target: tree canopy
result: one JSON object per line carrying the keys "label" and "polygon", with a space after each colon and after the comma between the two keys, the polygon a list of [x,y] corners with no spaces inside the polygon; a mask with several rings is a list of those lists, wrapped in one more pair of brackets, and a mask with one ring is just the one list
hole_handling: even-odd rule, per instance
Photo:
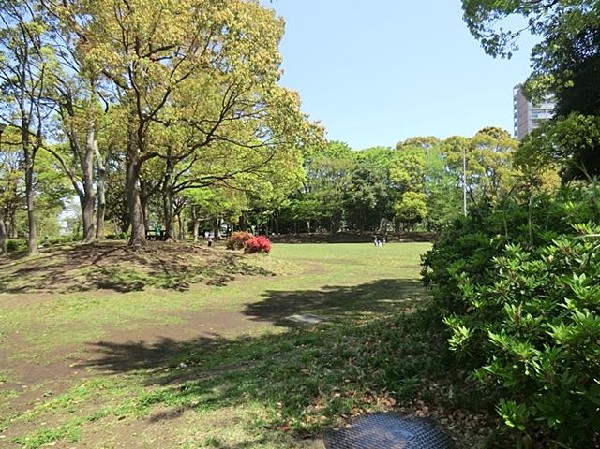
{"label": "tree canopy", "polygon": [[[35,250],[35,158],[41,149],[55,155],[81,202],[84,240],[93,241],[104,220],[104,211],[118,211],[104,202],[115,197],[106,191],[106,176],[124,181],[126,217],[121,222],[131,230],[131,245],[144,242],[153,195],[162,197],[162,211],[156,219],[166,223],[168,236],[173,237],[172,227],[173,215],[185,205],[185,191],[210,187],[262,192],[293,189],[301,182],[303,155],[310,143],[320,139],[321,129],[301,113],[299,95],[279,85],[281,59],[277,48],[283,33],[283,21],[257,1],[185,0],[155,2],[146,0],[100,2],[83,0],[53,1],[31,0],[3,0],[3,21],[0,25],[0,76],[2,82],[2,120],[21,130],[27,208],[30,213],[30,248]],[[124,176],[115,177],[114,164],[119,164]]]}
{"label": "tree canopy", "polygon": [[[595,117],[600,116],[600,84],[598,80],[600,73],[600,2],[596,0],[537,0],[521,1],[463,0],[464,18],[471,32],[481,43],[486,52],[493,56],[509,57],[517,48],[518,37],[525,32],[529,32],[541,39],[533,48],[531,57],[533,73],[524,85],[528,96],[535,100],[551,95],[556,103],[555,118],[552,123],[553,129],[546,126],[545,131],[536,133],[533,139],[542,148],[558,144],[560,148],[556,153],[564,156],[560,159],[563,181],[592,177],[600,175],[600,166],[595,162],[600,144],[598,137],[600,133]],[[522,27],[507,29],[501,26],[512,16],[520,16],[525,22]],[[571,136],[579,135],[577,142],[569,143]],[[580,135],[582,131],[588,132],[585,136]],[[531,154],[530,144],[527,151]]]}

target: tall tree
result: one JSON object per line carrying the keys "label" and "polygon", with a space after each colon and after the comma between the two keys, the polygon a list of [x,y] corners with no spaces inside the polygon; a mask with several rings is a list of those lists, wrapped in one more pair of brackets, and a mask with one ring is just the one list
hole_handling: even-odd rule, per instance
{"label": "tall tree", "polygon": [[20,139],[15,128],[8,128],[0,133],[0,249],[4,255],[7,251],[7,238],[18,238],[16,221],[17,213],[21,208],[24,200],[23,187],[22,153],[18,148],[18,143],[20,143]]}
{"label": "tall tree", "polygon": [[482,199],[496,200],[504,193],[510,190],[517,180],[519,173],[513,165],[513,158],[519,141],[510,136],[507,131],[496,127],[487,127],[480,130],[472,138],[458,137],[452,137],[445,140],[443,145],[446,163],[450,173],[454,174],[457,186],[466,194],[468,202],[476,202]]}
{"label": "tall tree", "polygon": [[53,84],[55,63],[52,49],[45,37],[47,25],[36,6],[27,2],[16,0],[3,0],[0,4],[1,13],[0,18],[0,83],[2,87],[2,98],[3,106],[0,120],[19,129],[23,159],[25,186],[25,199],[28,221],[28,254],[37,253],[37,240],[35,214],[35,161],[37,153],[44,146],[44,128],[52,110],[47,100],[49,95],[48,88]]}
{"label": "tall tree", "polygon": [[310,221],[319,221],[321,225],[334,233],[339,231],[344,217],[344,198],[349,188],[351,175],[355,162],[355,154],[346,142],[336,141],[330,141],[322,145],[317,146],[307,158],[305,164],[305,168],[307,177],[305,187],[300,199],[296,203],[297,218],[303,218],[308,224],[310,230]]}
{"label": "tall tree", "polygon": [[367,158],[357,158],[350,176],[349,185],[344,196],[344,206],[347,217],[346,221],[349,226],[360,231],[379,229],[389,209],[388,184],[389,177],[386,169]]}
{"label": "tall tree", "polygon": [[497,127],[487,127],[478,131],[471,139],[468,162],[470,175],[471,194],[478,198],[488,198],[495,199],[511,190],[517,179],[518,173],[513,164],[513,159],[518,143],[507,131]]}
{"label": "tall tree", "polygon": [[68,21],[64,20],[61,14],[62,10],[48,3],[43,13],[49,26],[49,34],[52,38],[52,44],[60,70],[60,75],[56,77],[52,92],[52,96],[60,117],[60,128],[68,143],[64,148],[66,152],[53,152],[68,176],[80,202],[82,219],[83,242],[92,242],[96,237],[94,213],[96,206],[96,190],[97,186],[95,158],[99,155],[98,142],[98,124],[103,114],[98,93],[98,74],[87,65],[77,47],[80,43],[77,35]]}
{"label": "tall tree", "polygon": [[537,186],[556,187],[557,182],[556,177],[546,171],[550,169],[559,174],[563,183],[570,180],[580,178],[591,180],[600,173],[600,160],[597,155],[600,148],[600,116],[589,116],[573,113],[563,119],[543,124],[524,139],[515,156],[515,162],[525,174],[531,184]]}
{"label": "tall tree", "polygon": [[390,171],[390,178],[397,193],[393,206],[396,220],[396,229],[400,229],[401,224],[405,224],[410,227],[427,216],[427,201],[425,193],[427,178],[427,163],[429,155],[439,143],[438,139],[431,137],[415,137],[398,143],[396,149]]}
{"label": "tall tree", "polygon": [[269,161],[274,152],[300,144],[297,136],[308,128],[305,118],[299,111],[297,96],[277,86],[280,58],[276,47],[283,32],[282,22],[274,18],[274,12],[264,8],[254,1],[172,0],[157,2],[146,0],[115,1],[108,7],[103,3],[71,0],[68,5],[73,25],[81,37],[80,51],[84,54],[86,62],[102,75],[114,88],[120,102],[127,112],[127,166],[126,177],[129,213],[132,230],[130,243],[135,245],[143,242],[145,234],[140,182],[143,163],[159,155],[159,149],[152,145],[152,130],[158,126],[184,124],[195,130],[196,135],[186,148],[190,157],[220,140],[234,143],[235,150],[263,151],[263,163]]}

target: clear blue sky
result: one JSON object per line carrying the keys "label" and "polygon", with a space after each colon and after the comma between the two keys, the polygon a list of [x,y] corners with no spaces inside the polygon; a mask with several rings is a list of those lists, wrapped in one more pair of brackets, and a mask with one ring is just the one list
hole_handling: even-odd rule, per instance
{"label": "clear blue sky", "polygon": [[524,42],[519,52],[510,60],[494,59],[484,53],[479,44],[470,34],[462,19],[461,2],[457,0],[286,0],[263,1],[264,5],[275,9],[286,22],[286,32],[280,46],[285,71],[280,84],[299,92],[303,103],[302,109],[314,120],[320,120],[327,130],[327,139],[346,141],[355,150],[376,146],[394,146],[398,141],[417,136],[434,136],[442,138],[454,135],[471,136],[485,126],[500,126],[513,135],[512,92],[514,85],[525,80],[530,74],[530,42]]}

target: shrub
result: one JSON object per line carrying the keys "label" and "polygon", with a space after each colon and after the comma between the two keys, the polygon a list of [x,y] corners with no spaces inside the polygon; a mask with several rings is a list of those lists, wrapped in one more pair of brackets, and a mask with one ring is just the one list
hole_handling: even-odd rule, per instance
{"label": "shrub", "polygon": [[263,236],[254,237],[246,241],[245,252],[250,253],[256,253],[263,252],[268,254],[271,249],[271,241],[267,237]]}
{"label": "shrub", "polygon": [[108,240],[127,240],[129,237],[127,233],[121,233],[119,234],[109,234],[104,237]]}
{"label": "shrub", "polygon": [[[590,221],[596,221],[594,212],[588,208],[587,220],[581,213],[583,206],[589,203],[589,192],[578,189],[564,189],[556,199],[544,194],[536,195],[523,194],[505,198],[501,203],[492,208],[489,204],[482,204],[472,210],[471,215],[458,219],[444,231],[431,250],[422,257],[422,275],[424,284],[432,289],[436,305],[441,316],[450,313],[464,313],[472,307],[465,299],[457,284],[457,275],[468,276],[474,281],[484,283],[492,280],[496,276],[492,266],[494,258],[502,253],[506,244],[521,244],[529,248],[547,244],[559,236],[573,233],[572,224]],[[580,211],[577,216],[573,211]]]}
{"label": "shrub", "polygon": [[232,250],[240,250],[246,247],[246,242],[254,237],[248,232],[239,231],[237,232],[233,232],[231,236],[227,239],[226,244],[226,248]]}
{"label": "shrub", "polygon": [[446,319],[453,332],[450,342],[454,349],[468,348],[474,340],[486,358],[485,363],[474,373],[483,382],[502,385],[504,391],[498,410],[508,425],[531,435],[540,424],[563,442],[581,447],[592,447],[592,429],[600,429],[600,387],[597,378],[600,368],[600,264],[599,240],[600,227],[578,226],[584,237],[565,236],[543,247],[527,249],[520,245],[507,245],[502,255],[495,258],[493,265],[494,278],[484,283],[475,283],[467,276],[461,276],[458,286],[472,309],[462,316],[455,315]]}
{"label": "shrub", "polygon": [[6,245],[7,249],[7,252],[15,252],[26,251],[27,249],[27,240],[23,239],[7,239]]}
{"label": "shrub", "polygon": [[72,235],[70,236],[65,236],[53,238],[49,238],[46,240],[46,244],[50,246],[58,245],[62,245],[62,244],[81,241],[81,237],[79,236]]}
{"label": "shrub", "polygon": [[498,401],[497,410],[507,426],[529,439],[553,438],[570,447],[592,447],[595,436],[592,429],[600,428],[600,386],[596,377],[600,369],[600,286],[600,227],[576,224],[580,222],[598,222],[599,201],[593,188],[565,189],[554,198],[546,196],[526,196],[509,198],[496,207],[482,207],[472,211],[472,215],[458,221],[446,231],[423,258],[424,282],[432,288],[437,316],[443,316],[451,348],[458,353],[462,365],[474,369],[475,376],[488,387],[493,387]]}

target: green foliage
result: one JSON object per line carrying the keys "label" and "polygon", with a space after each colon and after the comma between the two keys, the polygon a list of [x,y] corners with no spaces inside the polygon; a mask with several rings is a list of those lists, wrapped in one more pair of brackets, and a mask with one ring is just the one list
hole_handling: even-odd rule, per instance
{"label": "green foliage", "polygon": [[15,252],[26,251],[27,249],[27,241],[24,239],[8,239],[7,242],[7,252]]}
{"label": "green foliage", "polygon": [[548,122],[534,131],[525,139],[516,154],[516,163],[528,172],[538,173],[549,165],[561,168],[562,181],[569,181],[575,179],[589,180],[600,175],[600,164],[598,156],[598,149],[600,145],[600,116],[588,116],[577,113],[573,113],[565,117]]}
{"label": "green foliage", "polygon": [[424,220],[427,215],[427,198],[424,193],[412,192],[410,191],[403,194],[399,201],[394,206],[394,211],[400,220],[405,223],[413,223]]}
{"label": "green foliage", "polygon": [[344,207],[348,223],[352,228],[361,230],[378,228],[383,218],[388,215],[389,207],[388,171],[386,167],[375,163],[367,158],[357,160],[351,174],[350,179],[350,183],[344,195]]}
{"label": "green foliage", "polygon": [[[547,133],[539,132],[535,140],[545,141],[543,152],[571,153],[574,157],[563,160],[565,167],[564,179],[583,179],[600,174],[597,153],[599,143],[597,123],[590,127],[581,117],[587,116],[592,121],[600,115],[600,91],[598,87],[598,74],[600,70],[600,3],[596,0],[546,0],[532,1],[462,0],[465,21],[474,37],[479,40],[487,53],[493,56],[510,57],[517,47],[516,41],[520,34],[526,31],[540,38],[533,48],[531,56],[533,73],[524,85],[527,96],[538,102],[551,95],[555,104],[556,123],[546,129]],[[544,134],[556,134],[565,138],[556,140]],[[521,16],[519,21],[513,16]]]}
{"label": "green foliage", "polygon": [[527,439],[542,429],[546,438],[552,437],[563,443],[588,448],[594,438],[592,429],[599,427],[600,388],[597,377],[600,367],[600,301],[600,239],[600,227],[578,223],[597,222],[596,186],[585,188],[564,190],[554,199],[541,195],[528,195],[507,199],[497,207],[479,207],[470,217],[459,220],[446,232],[423,259],[424,281],[433,288],[437,311],[450,331],[449,343],[480,380],[490,386],[495,386],[501,399],[497,409],[506,425],[523,433]]}
{"label": "green foliage", "polygon": [[536,420],[556,432],[562,441],[573,443],[591,442],[591,429],[600,427],[598,408],[600,401],[600,389],[596,377],[600,369],[600,349],[597,342],[600,338],[600,290],[597,285],[600,274],[599,242],[596,236],[600,228],[581,226],[578,231],[586,234],[580,237],[563,237],[545,246],[527,249],[520,245],[507,245],[503,255],[494,258],[495,280],[482,284],[473,284],[466,278],[461,288],[473,309],[463,321],[472,332],[472,338],[484,339],[483,350],[486,355],[486,364],[476,372],[478,377],[488,382],[499,382],[512,400],[519,402],[521,420],[517,424],[505,417],[507,425],[518,425],[521,430],[536,428]]}

